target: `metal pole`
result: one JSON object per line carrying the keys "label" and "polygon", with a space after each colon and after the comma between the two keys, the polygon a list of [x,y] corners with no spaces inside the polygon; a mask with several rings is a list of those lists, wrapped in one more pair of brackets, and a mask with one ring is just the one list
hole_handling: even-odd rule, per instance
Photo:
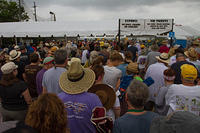
{"label": "metal pole", "polygon": [[121,35],[120,26],[120,20],[119,18],[119,22],[118,35],[118,43],[120,46],[120,39]]}
{"label": "metal pole", "polygon": [[56,21],[56,17],[54,12],[54,21]]}
{"label": "metal pole", "polygon": [[21,21],[21,0],[17,1],[19,2],[19,21]]}
{"label": "metal pole", "polygon": [[34,1],[34,13],[36,23],[37,21],[36,8],[37,7]]}
{"label": "metal pole", "polygon": [[[173,46],[173,38],[171,36],[170,45],[172,48]],[[172,28],[171,32],[173,32],[174,26],[174,19],[172,19]]]}

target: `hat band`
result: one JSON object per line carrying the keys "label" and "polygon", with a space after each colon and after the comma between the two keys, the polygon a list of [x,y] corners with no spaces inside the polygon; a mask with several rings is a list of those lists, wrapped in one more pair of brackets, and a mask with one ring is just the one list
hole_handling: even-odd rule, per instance
{"label": "hat band", "polygon": [[175,79],[175,76],[170,76],[172,77],[168,76],[165,76],[164,74],[164,79],[169,80],[167,81],[171,81]]}
{"label": "hat band", "polygon": [[55,61],[53,60],[51,61],[50,61],[46,63],[43,64],[47,65],[50,64]]}
{"label": "hat band", "polygon": [[84,77],[85,73],[84,70],[80,78],[76,79],[70,79],[68,76],[68,80],[72,82],[76,82],[79,81]]}
{"label": "hat band", "polygon": [[18,51],[17,53],[13,58],[12,56],[13,59],[17,57],[18,55]]}
{"label": "hat band", "polygon": [[160,59],[164,60],[168,60],[168,57],[167,59],[163,58],[160,56],[159,55]]}

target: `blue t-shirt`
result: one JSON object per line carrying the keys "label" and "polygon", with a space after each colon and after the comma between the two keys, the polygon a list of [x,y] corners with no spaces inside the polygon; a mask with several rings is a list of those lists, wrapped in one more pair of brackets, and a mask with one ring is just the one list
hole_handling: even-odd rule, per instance
{"label": "blue t-shirt", "polygon": [[95,127],[90,120],[92,115],[92,110],[96,107],[102,107],[102,104],[97,95],[96,95],[92,93],[85,92],[80,94],[68,94],[64,92],[61,92],[58,96],[63,102],[67,111],[67,116],[69,124],[70,132],[73,133],[96,133],[96,129]]}
{"label": "blue t-shirt", "polygon": [[129,65],[125,63],[124,64],[120,64],[120,65],[116,67],[122,71],[122,74],[121,81],[122,79],[126,74],[126,67]]}
{"label": "blue t-shirt", "polygon": [[64,68],[60,67],[53,67],[51,68],[45,72],[43,78],[42,82],[42,86],[46,88],[49,93],[53,93],[58,94],[61,92],[62,92],[62,91],[59,85],[59,81],[60,77],[63,72],[68,71]]}
{"label": "blue t-shirt", "polygon": [[151,122],[155,117],[159,117],[157,116],[159,115],[153,112],[146,112],[145,114],[141,115],[135,115],[129,114],[127,113],[115,121],[113,131],[113,133],[149,133],[150,129]]}

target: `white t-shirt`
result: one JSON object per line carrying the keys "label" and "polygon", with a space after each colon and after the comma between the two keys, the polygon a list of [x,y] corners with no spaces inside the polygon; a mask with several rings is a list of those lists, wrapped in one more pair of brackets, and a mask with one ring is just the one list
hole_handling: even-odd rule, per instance
{"label": "white t-shirt", "polygon": [[[115,121],[115,113],[114,113],[113,109],[111,109],[107,111],[106,114],[108,116],[112,118],[113,122]],[[114,105],[113,108],[119,108],[120,106],[120,104],[118,96],[116,94],[116,100]]]}
{"label": "white t-shirt", "polygon": [[175,55],[171,57],[170,58],[169,66],[170,66],[175,63],[176,63],[176,55]]}
{"label": "white t-shirt", "polygon": [[88,50],[84,50],[82,53],[81,63],[85,63],[87,60],[87,56]]}
{"label": "white t-shirt", "polygon": [[137,62],[139,65],[139,69],[144,69],[145,67],[147,56],[141,55],[140,57],[139,55]]}
{"label": "white t-shirt", "polygon": [[117,83],[120,78],[121,78],[122,74],[121,70],[120,70],[115,67],[104,66],[104,70],[105,74],[103,79],[103,83],[111,86],[116,90],[119,88],[116,88]]}
{"label": "white t-shirt", "polygon": [[188,111],[197,115],[200,116],[200,86],[186,86],[182,84],[178,85],[175,84],[170,86],[167,93],[165,97],[166,101],[166,105],[169,105],[170,107],[168,113],[169,115],[171,112],[180,111]]}

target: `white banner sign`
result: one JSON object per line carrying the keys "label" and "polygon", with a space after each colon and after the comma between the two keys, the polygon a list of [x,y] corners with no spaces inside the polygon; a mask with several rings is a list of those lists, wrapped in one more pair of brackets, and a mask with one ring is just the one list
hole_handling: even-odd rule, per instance
{"label": "white banner sign", "polygon": [[120,22],[121,26],[120,24],[120,29],[126,31],[137,31],[144,30],[144,20],[142,19],[121,19]]}
{"label": "white banner sign", "polygon": [[172,27],[173,19],[120,19],[120,30],[123,31],[151,31],[168,32],[172,30]]}
{"label": "white banner sign", "polygon": [[167,32],[172,30],[172,19],[146,19],[145,22],[145,30],[150,31],[156,30],[157,31],[165,31]]}

